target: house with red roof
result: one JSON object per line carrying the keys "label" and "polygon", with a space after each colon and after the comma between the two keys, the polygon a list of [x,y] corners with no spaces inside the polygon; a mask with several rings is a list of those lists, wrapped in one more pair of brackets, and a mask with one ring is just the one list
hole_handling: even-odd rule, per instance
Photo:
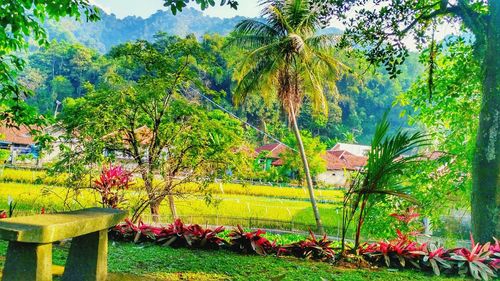
{"label": "house with red roof", "polygon": [[[342,146],[338,145],[331,149],[324,152],[322,156],[326,163],[326,171],[320,174],[315,177],[316,182],[327,185],[340,186],[344,186],[348,181],[349,176],[354,172],[358,171],[366,165],[367,157],[362,154],[365,154],[366,146],[360,146],[347,144],[342,144]],[[286,152],[288,148],[284,144],[278,143],[273,143],[271,144],[267,144],[257,148],[255,151],[258,155],[257,160],[261,163],[264,170],[268,170],[271,166],[278,167],[283,165],[282,154]],[[352,152],[339,148],[345,148],[354,152]]]}
{"label": "house with red roof", "polygon": [[327,150],[322,156],[327,164],[326,171],[316,176],[316,181],[326,185],[341,186],[345,186],[348,182],[349,177],[354,173],[358,171],[366,165],[368,157],[364,156],[356,155],[348,151],[344,150]]}
{"label": "house with red roof", "polygon": [[17,128],[0,125],[0,149],[9,151],[11,155],[31,154],[36,157],[38,155],[35,142],[33,137],[30,132],[29,127],[21,126]]}
{"label": "house with red roof", "polygon": [[281,156],[288,148],[284,144],[280,143],[273,143],[271,144],[267,144],[259,147],[255,149],[256,154],[258,155],[257,158],[260,164],[262,164],[263,169],[266,170],[270,169],[271,166],[283,166],[283,161]]}

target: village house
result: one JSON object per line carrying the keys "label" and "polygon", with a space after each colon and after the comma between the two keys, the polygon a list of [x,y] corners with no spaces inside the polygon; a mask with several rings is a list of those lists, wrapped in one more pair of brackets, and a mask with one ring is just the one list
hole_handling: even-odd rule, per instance
{"label": "village house", "polygon": [[10,162],[15,161],[18,156],[23,155],[29,155],[34,158],[38,158],[38,151],[33,137],[30,133],[30,129],[24,126],[17,128],[12,127],[0,126],[0,149],[4,150],[9,152],[9,159],[6,159]]}
{"label": "village house", "polygon": [[[349,178],[352,173],[359,170],[366,165],[367,157],[370,147],[363,145],[341,143],[337,143],[332,149],[325,151],[322,156],[326,163],[326,171],[316,176],[315,181],[323,185],[338,186],[345,186]],[[284,165],[281,156],[287,148],[284,144],[278,143],[273,143],[271,144],[267,144],[257,148],[255,151],[258,155],[258,160],[264,170],[268,170],[271,166],[278,167]]]}
{"label": "village house", "polygon": [[283,166],[283,161],[280,156],[288,149],[284,144],[280,143],[271,143],[273,144],[268,144],[258,147],[255,151],[258,156],[258,160],[264,170],[267,170],[271,168],[271,166]]}
{"label": "village house", "polygon": [[366,156],[362,156],[356,155],[348,151],[344,150],[333,150],[333,149],[325,152],[322,156],[325,161],[327,166],[326,171],[320,174],[316,175],[316,181],[323,184],[327,185],[338,186],[344,186],[347,184],[350,177],[353,173],[358,171],[365,166],[368,158]]}

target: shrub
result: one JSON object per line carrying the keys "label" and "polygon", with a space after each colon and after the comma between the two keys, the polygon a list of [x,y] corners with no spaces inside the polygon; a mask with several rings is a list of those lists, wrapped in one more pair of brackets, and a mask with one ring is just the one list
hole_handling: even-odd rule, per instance
{"label": "shrub", "polygon": [[310,236],[305,240],[300,241],[286,245],[280,247],[278,251],[278,255],[292,255],[296,257],[317,260],[326,261],[330,261],[330,262],[335,260],[335,254],[331,247],[332,241],[328,240],[326,234],[319,240],[317,240],[314,234],[310,230]]}

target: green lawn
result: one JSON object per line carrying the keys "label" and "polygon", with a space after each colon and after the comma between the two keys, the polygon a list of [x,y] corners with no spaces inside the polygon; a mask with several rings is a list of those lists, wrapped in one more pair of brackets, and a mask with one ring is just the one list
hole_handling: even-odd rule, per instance
{"label": "green lawn", "polygon": [[[338,268],[326,263],[301,260],[294,258],[277,258],[273,256],[264,257],[239,255],[228,251],[210,251],[179,249],[175,249],[153,245],[137,245],[130,243],[123,243],[109,242],[109,269],[111,281],[146,280],[257,280],[342,280],[346,281],[369,280],[389,280],[393,281],[418,280],[449,281],[468,280],[461,278],[451,278],[437,277],[409,270],[398,272],[385,269],[363,270],[358,270]],[[68,249],[68,244],[54,247],[54,264],[64,265]],[[7,243],[3,241],[0,244],[0,256],[5,256]],[[0,259],[2,266],[4,259]]]}

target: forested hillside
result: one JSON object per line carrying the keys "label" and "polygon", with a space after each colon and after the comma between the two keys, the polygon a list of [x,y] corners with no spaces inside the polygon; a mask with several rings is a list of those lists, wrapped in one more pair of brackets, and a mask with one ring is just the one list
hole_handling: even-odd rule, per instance
{"label": "forested hillside", "polygon": [[46,24],[50,39],[63,40],[75,43],[78,42],[88,47],[95,49],[102,53],[108,52],[113,46],[133,40],[139,39],[152,40],[154,35],[159,31],[166,32],[173,35],[184,36],[191,34],[200,37],[206,33],[214,33],[225,35],[229,33],[239,21],[245,17],[236,17],[228,19],[224,19],[206,16],[200,11],[190,8],[176,16],[172,15],[170,11],[165,11],[159,10],[148,18],[144,19],[140,17],[130,16],[120,19],[113,14],[107,14],[102,11],[101,20],[97,22],[78,22],[71,19],[64,19],[60,22],[50,21]]}
{"label": "forested hillside", "polygon": [[[148,18],[130,17],[119,19],[114,15],[102,14],[102,20],[94,23],[82,23],[67,19],[57,23],[48,21],[47,25],[50,38],[54,41],[49,48],[33,49],[28,58],[28,66],[21,78],[24,83],[35,91],[36,95],[28,100],[42,113],[53,116],[57,106],[55,101],[62,102],[69,97],[76,98],[85,95],[90,87],[94,87],[105,79],[106,73],[117,67],[110,60],[110,52],[128,42],[140,39],[153,42],[160,38],[174,40],[193,34],[205,51],[204,56],[211,56],[216,63],[200,74],[213,91],[205,94],[245,120],[280,139],[287,138],[286,122],[280,114],[278,103],[266,104],[257,96],[250,97],[242,107],[235,107],[232,100],[232,89],[233,63],[241,56],[241,52],[234,49],[224,48],[226,36],[243,17],[223,19],[209,17],[194,9],[189,9],[175,17],[169,12],[159,11]],[[300,128],[311,131],[314,136],[319,136],[329,147],[336,141],[367,143],[373,134],[375,124],[385,111],[392,107],[396,96],[402,92],[406,91],[422,69],[415,56],[411,55],[402,68],[402,74],[391,80],[384,70],[376,71],[361,59],[349,58],[342,54],[334,54],[341,57],[344,63],[350,67],[351,73],[338,82],[339,92],[328,95],[329,103],[329,117],[314,116],[307,101],[299,118]],[[391,112],[390,118],[395,125],[406,126],[406,120],[399,117],[402,107],[394,107]],[[256,131],[247,130],[248,137],[258,143],[272,141]],[[199,95],[192,95],[189,99],[196,99],[210,107],[213,106]],[[338,33],[339,29],[327,28],[320,33]],[[269,106],[275,109],[269,111]]]}

